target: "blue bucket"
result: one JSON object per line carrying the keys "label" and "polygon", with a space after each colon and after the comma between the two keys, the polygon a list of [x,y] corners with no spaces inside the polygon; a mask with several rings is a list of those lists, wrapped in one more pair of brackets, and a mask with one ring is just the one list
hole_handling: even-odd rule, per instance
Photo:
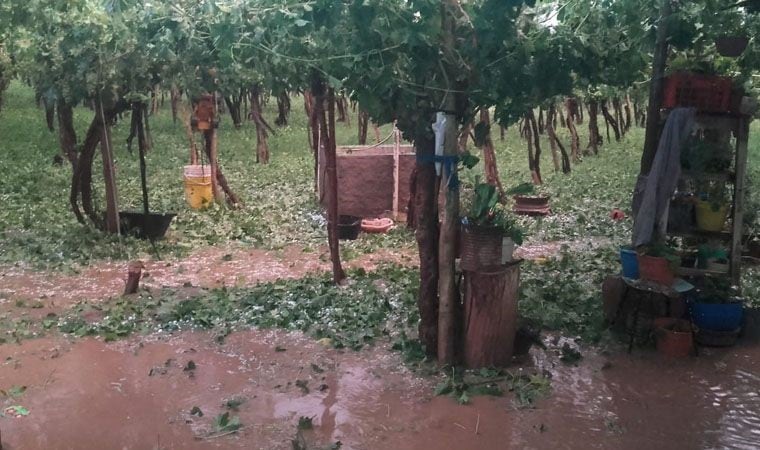
{"label": "blue bucket", "polygon": [[743,305],[740,303],[697,303],[692,304],[691,310],[692,314],[692,320],[698,328],[714,331],[733,331],[740,327],[743,319]]}
{"label": "blue bucket", "polygon": [[638,257],[636,252],[632,250],[624,248],[621,248],[620,252],[620,256],[622,265],[622,272],[624,277],[632,279],[639,279],[639,270]]}

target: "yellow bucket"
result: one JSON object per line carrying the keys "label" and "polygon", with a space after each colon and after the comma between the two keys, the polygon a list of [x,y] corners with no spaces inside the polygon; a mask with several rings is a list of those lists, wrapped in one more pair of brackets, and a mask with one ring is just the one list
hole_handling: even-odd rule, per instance
{"label": "yellow bucket", "polygon": [[723,230],[728,214],[729,209],[728,205],[722,205],[718,210],[714,210],[710,202],[699,200],[696,205],[696,217],[697,225],[700,230],[718,232]]}
{"label": "yellow bucket", "polygon": [[194,209],[202,209],[210,206],[213,201],[213,193],[212,188],[210,166],[204,165],[189,165],[184,167],[184,178],[185,194],[186,200],[189,206]]}

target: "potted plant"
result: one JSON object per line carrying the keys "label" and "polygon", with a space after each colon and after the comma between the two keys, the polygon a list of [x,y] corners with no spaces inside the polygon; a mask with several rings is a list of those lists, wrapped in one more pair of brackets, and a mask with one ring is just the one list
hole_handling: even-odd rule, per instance
{"label": "potted plant", "polygon": [[701,185],[699,199],[696,204],[696,217],[697,227],[701,230],[705,231],[718,232],[723,230],[728,215],[729,209],[728,193],[724,182],[717,180],[704,180],[699,184]]}
{"label": "potted plant", "polygon": [[543,191],[538,187],[530,183],[523,183],[508,190],[507,194],[512,195],[515,202],[513,210],[516,214],[533,215],[545,215],[549,213],[549,202],[550,196]]}
{"label": "potted plant", "polygon": [[514,260],[513,255],[515,247],[522,245],[524,236],[524,231],[519,225],[516,220],[504,206],[503,204],[499,203],[494,207],[494,217],[493,221],[495,225],[501,229],[503,233],[502,244],[502,256],[501,260],[502,264],[508,263]]}
{"label": "potted plant", "polygon": [[697,292],[696,300],[691,305],[692,320],[701,329],[720,332],[730,332],[738,330],[741,326],[743,315],[743,303],[741,298],[737,297],[728,279],[723,277],[705,277]]}
{"label": "potted plant", "polygon": [[688,321],[682,319],[667,317],[654,319],[654,324],[657,350],[661,355],[669,357],[685,357],[689,355],[693,348],[693,336],[694,332],[692,324]]}
{"label": "potted plant", "polygon": [[675,278],[675,274],[681,263],[681,259],[674,248],[664,243],[659,242],[647,246],[643,246],[638,249],[638,258],[640,278],[669,286],[671,286]]}
{"label": "potted plant", "polygon": [[504,261],[503,253],[505,236],[510,238],[516,243],[522,243],[522,232],[514,221],[507,215],[507,211],[498,203],[499,197],[496,188],[492,185],[476,181],[472,191],[470,205],[462,221],[461,250],[461,266],[463,270],[474,271],[489,267],[501,265]]}

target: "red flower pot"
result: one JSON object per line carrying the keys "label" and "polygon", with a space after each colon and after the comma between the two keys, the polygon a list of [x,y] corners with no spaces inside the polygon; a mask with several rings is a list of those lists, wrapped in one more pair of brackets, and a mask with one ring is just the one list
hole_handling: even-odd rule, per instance
{"label": "red flower pot", "polygon": [[675,275],[670,267],[669,261],[663,257],[655,257],[647,255],[638,255],[639,268],[640,278],[662,284],[667,286],[671,286],[675,280]]}
{"label": "red flower pot", "polygon": [[683,319],[671,318],[656,318],[654,322],[657,350],[663,356],[675,358],[689,356],[693,348],[693,332],[691,323]]}

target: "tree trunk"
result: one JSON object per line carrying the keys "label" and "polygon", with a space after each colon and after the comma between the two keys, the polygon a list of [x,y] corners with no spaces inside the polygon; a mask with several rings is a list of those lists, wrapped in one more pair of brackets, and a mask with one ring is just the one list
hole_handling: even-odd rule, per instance
{"label": "tree trunk", "polygon": [[574,107],[577,108],[577,103],[574,99],[568,98],[565,102],[565,107],[567,111],[567,115],[565,119],[565,125],[571,133],[571,153],[573,162],[576,163],[580,161],[580,140],[575,124],[573,111]]}
{"label": "tree trunk", "polygon": [[414,192],[415,236],[419,252],[420,266],[420,283],[417,303],[420,314],[419,331],[419,339],[424,346],[427,354],[436,357],[438,348],[438,325],[439,307],[438,284],[439,280],[438,271],[438,249],[439,237],[437,176],[434,162],[435,142],[430,132],[426,130],[417,132],[414,141],[417,154],[415,186]]}
{"label": "tree trunk", "polygon": [[[560,121],[561,125],[566,128],[568,128],[566,120],[565,116],[564,118],[563,108],[560,108],[558,112],[559,113]],[[566,101],[565,104],[566,105],[567,105]]]}
{"label": "tree trunk", "polygon": [[458,137],[457,149],[459,153],[463,153],[468,151],[468,142],[470,134],[472,127],[472,122],[468,122],[462,126],[460,131]]}
{"label": "tree trunk", "polygon": [[588,122],[589,126],[589,142],[585,153],[590,153],[595,155],[598,154],[598,148],[601,142],[601,136],[599,135],[598,120],[598,101],[595,99],[591,99],[588,106],[589,118]]}
{"label": "tree trunk", "polygon": [[545,122],[544,111],[542,107],[539,107],[538,122],[538,130],[539,134],[544,134],[545,128]]}
{"label": "tree trunk", "polygon": [[500,131],[500,140],[503,141],[505,140],[506,131],[506,127],[502,126],[504,125],[499,125]]}
{"label": "tree trunk", "polygon": [[178,118],[179,108],[179,104],[181,100],[181,92],[177,87],[172,87],[170,94],[170,98],[172,117],[173,123],[176,125]]}
{"label": "tree trunk", "polygon": [[359,109],[357,121],[358,125],[358,139],[359,145],[366,145],[369,121],[369,116],[367,112],[362,109]]}
{"label": "tree trunk", "polygon": [[558,152],[556,140],[556,134],[553,127],[553,120],[556,113],[556,107],[552,103],[547,110],[546,123],[546,132],[549,142],[552,155],[552,160],[555,173],[561,171],[560,158]]}
{"label": "tree trunk", "polygon": [[43,96],[41,97],[45,113],[46,123],[47,127],[50,132],[54,132],[55,130],[54,124],[56,115],[55,114],[55,102],[47,100],[47,96]]}
{"label": "tree trunk", "polygon": [[242,126],[243,122],[241,111],[242,101],[242,96],[228,95],[224,97],[224,101],[227,106],[231,119],[235,128],[238,129]]}
{"label": "tree trunk", "polygon": [[314,190],[321,198],[319,176],[320,135],[319,116],[318,111],[324,106],[316,104],[315,99],[310,90],[304,91],[304,106],[307,117],[307,127],[309,142],[312,150],[314,162],[313,170],[314,174]]}
{"label": "tree trunk", "polygon": [[103,176],[105,183],[106,213],[105,230],[113,234],[119,234],[120,230],[117,187],[116,186],[115,171],[110,131],[110,121],[105,120],[105,112],[100,102],[96,102],[96,112],[101,118],[101,120],[104,124],[101,129],[101,137],[100,141],[103,171]]}
{"label": "tree trunk", "polygon": [[278,126],[283,127],[288,125],[288,120],[289,114],[291,110],[291,101],[287,90],[283,90],[277,95],[276,99],[278,111],[278,116],[275,121],[275,125]]}
{"label": "tree trunk", "polygon": [[470,369],[505,367],[509,365],[513,354],[517,325],[520,265],[513,264],[492,272],[464,272],[464,322],[463,326],[464,342],[464,363]]}
{"label": "tree trunk", "polygon": [[612,103],[614,114],[613,116],[618,126],[619,133],[622,138],[625,134],[624,119],[623,114],[622,107],[619,97],[612,98]]}
{"label": "tree trunk", "polygon": [[261,90],[259,84],[254,84],[250,91],[251,116],[256,128],[257,144],[256,163],[268,164],[270,155],[268,144],[268,140],[269,132],[274,133],[274,130],[268,125],[263,116],[263,111],[261,101]]}
{"label": "tree trunk", "polygon": [[66,157],[74,168],[77,160],[77,137],[73,122],[73,108],[60,98],[57,103],[56,114],[57,112],[59,144],[62,154]]}
{"label": "tree trunk", "polygon": [[[611,126],[613,130],[615,137],[615,141],[619,142],[621,137],[620,132],[617,121],[615,119],[610,113],[607,106],[607,102],[603,101],[601,104],[603,116],[605,117],[607,124]],[[608,134],[608,142],[609,140],[609,132]]]}
{"label": "tree trunk", "polygon": [[625,113],[624,131],[626,132],[630,130],[632,122],[631,106],[630,95],[626,94],[624,106],[624,115]]}
{"label": "tree trunk", "polygon": [[212,190],[215,200],[218,204],[222,204],[226,201],[227,205],[233,208],[237,208],[241,206],[242,202],[229,185],[221,169],[218,164],[218,151],[217,142],[218,144],[217,130],[212,128],[203,132],[204,139],[205,143],[204,147],[204,151],[211,167]]}
{"label": "tree trunk", "polygon": [[341,94],[336,100],[336,104],[338,116],[336,120],[338,122],[347,122],[347,116],[345,99]]}
{"label": "tree trunk", "polygon": [[500,198],[504,199],[505,195],[502,184],[500,180],[493,141],[491,135],[491,127],[490,114],[488,108],[482,108],[480,114],[480,121],[483,123],[487,130],[483,144],[481,148],[483,153],[484,167],[486,182],[496,187],[500,195]]}
{"label": "tree trunk", "polygon": [[[328,240],[333,272],[333,281],[337,284],[341,284],[345,278],[340,259],[340,250],[338,238],[338,223],[339,219],[338,211],[337,173],[335,131],[335,110],[336,102],[333,88],[326,88],[325,84],[319,75],[312,74],[311,90],[315,97],[316,107],[320,129],[320,133],[323,138],[326,174],[325,183],[326,187],[328,222]],[[321,106],[325,104],[325,99],[327,103],[327,118]]]}
{"label": "tree trunk", "polygon": [[541,154],[540,137],[535,116],[531,108],[526,115],[526,126],[530,127],[528,139],[533,139],[533,150],[529,144],[529,166],[532,178],[534,184],[538,185],[542,184],[542,180],[540,168],[540,158]]}

